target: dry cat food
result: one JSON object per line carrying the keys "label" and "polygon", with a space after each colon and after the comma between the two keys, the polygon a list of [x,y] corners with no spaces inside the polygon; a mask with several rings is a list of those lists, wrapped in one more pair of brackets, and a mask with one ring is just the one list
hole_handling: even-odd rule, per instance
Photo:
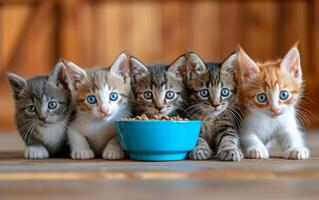
{"label": "dry cat food", "polygon": [[159,115],[148,116],[144,114],[131,118],[122,118],[122,120],[175,120],[179,121],[184,120],[188,120],[187,118],[183,118],[179,116],[170,117],[168,116],[157,116]]}

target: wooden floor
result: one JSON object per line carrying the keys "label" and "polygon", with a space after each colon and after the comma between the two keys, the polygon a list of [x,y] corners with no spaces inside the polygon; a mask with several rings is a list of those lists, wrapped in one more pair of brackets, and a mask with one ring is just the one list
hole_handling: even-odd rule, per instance
{"label": "wooden floor", "polygon": [[128,160],[111,162],[102,160],[82,161],[73,161],[68,159],[32,160],[26,160],[22,158],[23,144],[16,134],[0,134],[0,199],[76,199],[177,199],[185,200],[220,199],[268,199],[272,198],[279,199],[319,199],[319,134],[307,134],[307,140],[312,152],[311,160],[295,161],[285,160],[280,157],[280,153],[276,150],[272,153],[273,157],[269,160],[244,160],[238,163],[221,162],[215,161],[144,162],[136,162]]}

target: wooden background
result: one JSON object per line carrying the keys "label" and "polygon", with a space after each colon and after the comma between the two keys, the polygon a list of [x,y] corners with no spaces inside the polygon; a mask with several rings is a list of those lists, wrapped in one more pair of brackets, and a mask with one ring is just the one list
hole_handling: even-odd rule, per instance
{"label": "wooden background", "polygon": [[256,0],[243,1],[237,0],[218,1],[146,0],[128,1],[102,0],[0,0],[0,126],[1,130],[15,129],[13,117],[14,109],[5,72],[9,70],[25,77],[30,77],[36,74],[49,73],[57,59],[61,57],[72,61],[83,66],[109,66],[119,53],[125,50],[147,63],[156,62],[170,62],[190,48],[195,51],[206,60],[222,61],[240,42],[249,55],[260,60],[282,57],[295,41],[299,39],[306,89],[307,98],[301,105],[309,111],[304,111],[311,122],[309,128],[318,127],[319,105],[318,106],[319,93],[319,0],[296,0],[288,1],[274,0],[270,1]]}

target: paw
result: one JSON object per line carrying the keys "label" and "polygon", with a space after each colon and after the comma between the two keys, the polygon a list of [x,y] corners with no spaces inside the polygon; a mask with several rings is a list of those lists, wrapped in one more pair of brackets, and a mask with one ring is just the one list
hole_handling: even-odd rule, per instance
{"label": "paw", "polygon": [[218,156],[219,160],[224,161],[236,161],[236,162],[240,161],[243,157],[243,155],[240,149],[230,149],[228,150],[220,150],[217,154],[217,158]]}
{"label": "paw", "polygon": [[26,149],[24,154],[25,158],[30,159],[45,159],[49,157],[49,154],[46,148],[42,146],[28,146]]}
{"label": "paw", "polygon": [[125,155],[124,151],[119,147],[117,146],[114,146],[110,147],[106,147],[104,151],[103,152],[103,156],[102,154],[103,159],[111,160],[115,160],[124,159]]}
{"label": "paw", "polygon": [[90,150],[76,150],[71,152],[71,158],[75,160],[84,160],[93,159],[94,157],[94,153],[93,151],[89,149]]}
{"label": "paw", "polygon": [[305,147],[301,147],[297,148],[292,148],[284,152],[284,156],[286,159],[299,160],[308,159],[310,154],[309,150]]}
{"label": "paw", "polygon": [[267,159],[269,158],[269,154],[267,150],[265,149],[251,149],[247,151],[246,154],[246,158],[251,159]]}
{"label": "paw", "polygon": [[196,148],[191,152],[189,152],[189,159],[194,160],[207,160],[211,159],[213,153],[212,153],[211,149],[207,148]]}

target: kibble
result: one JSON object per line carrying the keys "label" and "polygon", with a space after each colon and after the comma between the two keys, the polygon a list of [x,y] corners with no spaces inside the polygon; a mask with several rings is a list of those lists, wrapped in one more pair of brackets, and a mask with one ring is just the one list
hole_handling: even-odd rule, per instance
{"label": "kibble", "polygon": [[130,118],[131,117],[122,118],[122,120],[174,120],[179,121],[184,120],[188,120],[187,118],[183,118],[179,116],[170,117],[168,116],[160,116],[156,115],[148,116],[144,114],[134,117]]}

